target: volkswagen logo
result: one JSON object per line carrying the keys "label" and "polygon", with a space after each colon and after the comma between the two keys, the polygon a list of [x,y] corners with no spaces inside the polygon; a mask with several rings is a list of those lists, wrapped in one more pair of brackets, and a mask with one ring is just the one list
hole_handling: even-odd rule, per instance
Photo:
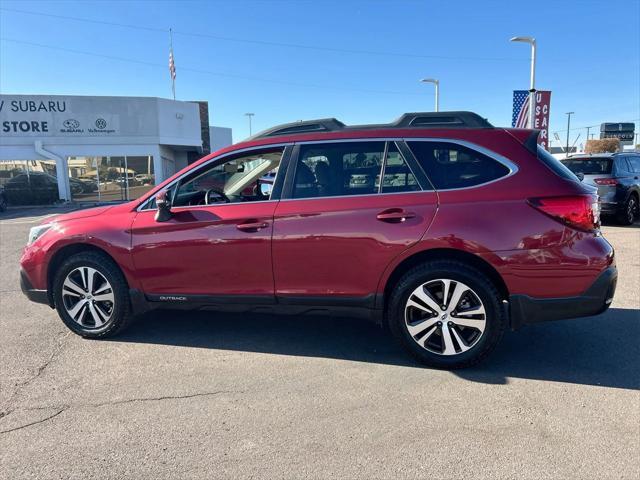
{"label": "volkswagen logo", "polygon": [[71,129],[71,130],[79,128],[80,124],[79,121],[78,121],[74,119],[68,119],[63,122],[63,126],[67,129]]}
{"label": "volkswagen logo", "polygon": [[107,125],[107,124],[106,120],[102,118],[98,118],[95,122],[95,124],[96,128],[101,129],[105,129]]}

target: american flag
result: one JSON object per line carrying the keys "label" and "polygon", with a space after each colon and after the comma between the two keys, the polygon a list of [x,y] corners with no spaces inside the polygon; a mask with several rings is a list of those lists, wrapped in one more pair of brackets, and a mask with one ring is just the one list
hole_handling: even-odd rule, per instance
{"label": "american flag", "polygon": [[175,80],[176,76],[176,71],[173,53],[172,49],[170,49],[169,58],[169,69],[172,80]]}
{"label": "american flag", "polygon": [[526,90],[515,90],[513,93],[513,104],[512,127],[519,128],[529,128],[530,113],[529,112],[529,92]]}

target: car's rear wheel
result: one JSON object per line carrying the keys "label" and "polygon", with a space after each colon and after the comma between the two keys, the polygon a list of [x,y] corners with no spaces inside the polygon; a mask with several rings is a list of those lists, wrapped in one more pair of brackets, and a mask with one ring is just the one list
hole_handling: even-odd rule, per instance
{"label": "car's rear wheel", "polygon": [[66,259],[56,273],[53,283],[54,302],[59,315],[68,328],[81,336],[89,338],[103,338],[114,335],[123,329],[129,323],[130,315],[128,288],[122,272],[110,258],[97,252],[81,252]]}
{"label": "car's rear wheel", "polygon": [[636,219],[640,216],[640,207],[638,199],[635,194],[631,194],[628,199],[618,217],[619,222],[624,225],[629,225],[633,224]]}
{"label": "car's rear wheel", "polygon": [[420,265],[406,273],[397,284],[391,296],[387,313],[390,328],[403,347],[420,362],[433,367],[454,369],[471,366],[485,358],[494,348],[504,332],[506,321],[502,306],[502,300],[496,288],[484,274],[476,269],[456,261],[432,261]]}

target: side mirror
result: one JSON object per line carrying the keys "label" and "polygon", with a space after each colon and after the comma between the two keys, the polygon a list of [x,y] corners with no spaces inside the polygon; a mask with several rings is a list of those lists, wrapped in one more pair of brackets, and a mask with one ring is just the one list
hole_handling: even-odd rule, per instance
{"label": "side mirror", "polygon": [[273,187],[273,185],[268,183],[260,183],[260,192],[261,196],[266,197],[270,197]]}
{"label": "side mirror", "polygon": [[158,222],[165,222],[172,218],[171,207],[171,202],[169,194],[167,190],[163,190],[155,196],[157,211],[154,219]]}
{"label": "side mirror", "polygon": [[582,182],[584,179],[584,173],[576,173],[577,178]]}

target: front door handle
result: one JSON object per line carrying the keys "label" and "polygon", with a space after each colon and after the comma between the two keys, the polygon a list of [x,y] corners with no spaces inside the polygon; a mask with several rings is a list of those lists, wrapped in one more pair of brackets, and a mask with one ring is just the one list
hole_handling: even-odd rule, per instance
{"label": "front door handle", "polygon": [[253,221],[249,221],[245,223],[237,224],[236,227],[239,230],[249,232],[254,232],[268,227],[270,225],[266,222]]}
{"label": "front door handle", "polygon": [[417,215],[413,212],[409,212],[399,208],[392,208],[379,213],[376,215],[377,220],[389,223],[400,223],[405,222],[408,218],[413,218]]}

